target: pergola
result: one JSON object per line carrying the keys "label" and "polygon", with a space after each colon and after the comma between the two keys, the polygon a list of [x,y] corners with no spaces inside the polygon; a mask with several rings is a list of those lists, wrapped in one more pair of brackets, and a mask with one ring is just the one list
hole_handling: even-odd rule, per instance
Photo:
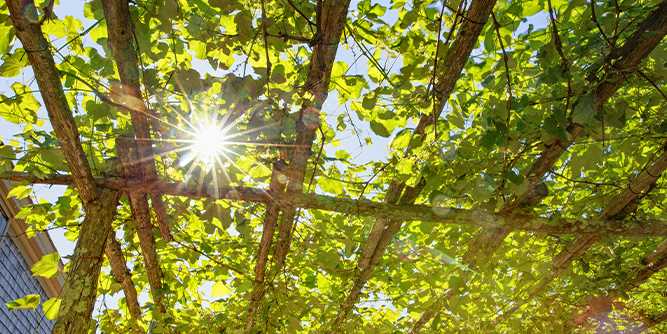
{"label": "pergola", "polygon": [[[253,283],[246,295],[232,296],[246,301],[242,331],[257,331],[259,314],[265,305],[267,291],[273,284],[267,273],[281,273],[286,266],[300,210],[329,212],[349,217],[363,217],[372,224],[357,255],[335,317],[321,324],[320,330],[333,333],[351,330],[346,326],[379,264],[399,231],[426,224],[480,228],[461,257],[465,268],[494,268],[493,256],[511,232],[524,232],[535,238],[575,237],[555,255],[548,273],[528,284],[516,302],[499,312],[493,323],[501,323],[545,291],[558,278],[569,273],[572,265],[603,238],[659,238],[667,236],[667,220],[664,216],[632,218],[639,202],[654,188],[667,166],[667,140],[641,171],[622,177],[630,181],[617,189],[601,212],[575,217],[538,214],[532,210],[550,195],[547,185],[555,167],[570,148],[591,135],[584,120],[602,115],[606,103],[633,77],[645,78],[662,95],[661,85],[652,81],[641,70],[642,62],[658,47],[667,31],[667,0],[656,5],[647,16],[637,17],[626,37],[611,42],[603,64],[591,64],[586,93],[572,93],[572,79],[566,79],[568,92],[564,108],[580,114],[567,118],[563,136],[534,144],[535,158],[521,169],[522,186],[497,207],[441,205],[426,197],[428,176],[418,175],[415,182],[397,178],[387,181],[384,193],[371,197],[334,196],[318,190],[311,168],[316,169],[323,151],[317,147],[321,112],[331,86],[332,72],[342,38],[355,38],[348,16],[349,0],[317,0],[313,16],[299,10],[311,2],[278,1],[280,7],[290,8],[314,30],[312,39],[286,34],[278,36],[269,32],[266,5],[272,1],[261,1],[257,43],[265,45],[267,77],[271,77],[272,66],[268,45],[270,37],[311,45],[305,80],[299,88],[305,99],[296,113],[295,136],[275,155],[268,187],[218,184],[200,184],[167,178],[155,163],[162,154],[151,141],[162,135],[143,80],[144,71],[137,51],[130,2],[122,0],[101,1],[109,46],[119,81],[115,91],[105,92],[55,64],[53,47],[42,30],[44,20],[33,20],[28,12],[33,1],[8,0],[7,4],[14,29],[31,65],[53,130],[66,161],[69,173],[36,174],[24,171],[4,171],[0,178],[30,184],[65,185],[75,189],[82,203],[84,217],[65,283],[60,310],[54,333],[86,333],[97,296],[99,275],[106,256],[114,279],[121,284],[131,318],[142,319],[142,310],[132,275],[112,227],[119,201],[126,196],[139,242],[155,314],[166,313],[175,305],[168,301],[160,259],[160,241],[176,244],[167,197],[220,200],[260,204],[265,208],[253,272],[244,272],[229,263],[220,263]],[[446,44],[446,52],[436,53],[430,92],[432,111],[414,119],[413,137],[432,138],[466,66],[475,53],[485,27],[498,36],[501,53],[499,72],[506,76],[509,111],[518,103],[517,87],[512,87],[510,47],[501,35],[496,0],[446,1],[439,15],[441,21],[445,10],[452,11],[453,24],[443,42],[438,29],[437,44]],[[127,134],[113,138],[117,157],[112,171],[101,173],[91,166],[92,159],[81,144],[80,128],[63,88],[62,79],[82,81],[100,101],[131,116]],[[644,255],[633,274],[606,294],[613,300],[638,286],[667,265],[667,244],[663,240],[653,252]],[[426,303],[430,305],[410,325],[411,333],[421,332],[434,318],[443,316],[466,287],[451,282]],[[566,78],[575,60],[567,57],[560,34],[558,17],[550,1],[546,1],[550,37]],[[422,142],[410,140],[396,159],[408,158]],[[646,326],[654,326],[665,320],[667,313],[644,318]],[[457,283],[471,280],[476,270],[462,270]],[[593,21],[597,20],[592,3]]]}

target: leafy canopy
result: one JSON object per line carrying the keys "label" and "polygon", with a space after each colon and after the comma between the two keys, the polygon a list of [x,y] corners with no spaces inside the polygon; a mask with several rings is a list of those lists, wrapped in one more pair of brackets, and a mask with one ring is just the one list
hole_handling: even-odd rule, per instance
{"label": "leafy canopy", "polygon": [[[665,91],[667,48],[662,42],[640,66],[648,79],[631,75],[598,115],[594,111],[590,87],[613,43],[620,45],[659,1],[596,1],[597,24],[591,20],[591,5],[583,1],[551,0],[556,16],[562,50],[570,65],[566,71],[549,25],[548,1],[498,1],[493,10],[498,27],[489,19],[440,118],[420,136],[413,131],[419,117],[433,113],[433,79],[448,51],[458,1],[444,1],[353,0],[332,73],[329,98],[322,109],[322,122],[307,171],[307,191],[343,197],[383,200],[388,184],[394,179],[414,186],[422,176],[427,182],[416,202],[435,206],[496,210],[527,186],[523,176],[543,146],[566,137],[569,120],[584,125],[587,135],[568,149],[545,179],[550,194],[532,210],[544,217],[596,217],[611,198],[658,153],[666,135],[665,99],[654,85]],[[282,145],[294,142],[296,115],[306,97],[302,92],[315,36],[316,1],[294,0],[136,0],[131,9],[141,67],[142,92],[157,120],[152,122],[158,172],[162,178],[189,183],[268,188],[272,162],[283,155]],[[512,303],[524,299],[529,288],[550,271],[551,258],[572,238],[513,233],[496,253],[493,268],[463,275],[469,269],[460,260],[477,228],[416,222],[403,225],[367,285],[361,303],[346,325],[349,332],[405,332],[444,290],[452,288],[462,294],[426,328],[434,333],[454,330],[479,332]],[[245,202],[166,196],[169,219],[175,242],[157,241],[169,309],[167,317],[156,322],[177,332],[215,332],[243,326],[265,207]],[[357,260],[374,219],[313,210],[301,212],[285,269],[269,273],[269,285],[258,323],[276,332],[316,332],[334,317],[351,284]],[[86,154],[95,175],[114,175],[115,139],[129,132],[130,114],[103,101],[99,96],[115,97],[118,77],[108,44],[107,29],[100,1],[71,4],[56,5],[56,16],[42,26],[51,44],[68,101],[74,113]],[[0,26],[1,77],[0,117],[20,130],[3,138],[0,168],[41,175],[69,172],[46,115],[28,62],[2,3]],[[602,239],[544,294],[534,299],[498,327],[498,332],[551,331],[566,326],[585,296],[601,294],[629,277],[639,261],[660,239]],[[76,191],[70,187],[55,202],[42,202],[23,208],[21,215],[34,230],[64,228],[69,239],[76,240],[83,210]],[[192,139],[192,130],[208,121],[228,125],[232,136],[216,165],[201,165],[182,141]],[[138,291],[150,290],[127,199],[123,198],[114,224]],[[104,268],[97,294],[118,297],[117,305],[105,304],[95,316],[103,332],[114,332],[130,326],[120,284]],[[633,313],[660,314],[667,308],[664,292],[664,271],[622,298]],[[637,217],[667,217],[664,179],[641,201],[633,214]],[[35,275],[50,277],[58,270],[56,256],[41,259],[32,269]],[[29,295],[11,303],[11,308],[34,308],[40,301]],[[30,196],[31,187],[19,184],[9,195],[20,199]],[[148,326],[152,313],[146,311],[140,326]],[[57,299],[42,307],[57,310]],[[154,305],[144,298],[145,311]]]}

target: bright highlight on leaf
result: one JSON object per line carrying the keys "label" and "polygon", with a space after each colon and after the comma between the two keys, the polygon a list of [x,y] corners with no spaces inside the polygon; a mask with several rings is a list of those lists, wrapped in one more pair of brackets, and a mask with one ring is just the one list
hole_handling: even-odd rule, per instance
{"label": "bright highlight on leaf", "polygon": [[232,291],[229,287],[222,282],[215,282],[212,287],[211,295],[215,298],[221,298],[230,294]]}
{"label": "bright highlight on leaf", "polygon": [[57,274],[59,269],[60,257],[57,252],[53,252],[45,255],[38,261],[32,266],[31,270],[34,276],[41,276],[46,278],[50,278]]}
{"label": "bright highlight on leaf", "polygon": [[43,303],[42,307],[45,317],[50,320],[55,320],[58,316],[59,310],[62,300],[59,298],[51,298],[49,299]]}

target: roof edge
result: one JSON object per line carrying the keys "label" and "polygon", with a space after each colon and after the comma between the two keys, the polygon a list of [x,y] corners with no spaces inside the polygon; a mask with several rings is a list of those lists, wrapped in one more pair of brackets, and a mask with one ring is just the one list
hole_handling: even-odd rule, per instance
{"label": "roof edge", "polygon": [[[29,199],[19,200],[7,198],[7,195],[12,183],[7,181],[0,181],[0,207],[8,219],[8,233],[11,239],[17,247],[27,265],[30,267],[44,255],[53,252],[58,252],[50,237],[47,232],[38,232],[30,239],[26,233],[27,225],[21,220],[15,218],[21,206],[32,204]],[[63,265],[60,263],[61,270],[53,277],[49,279],[41,277],[35,277],[49,298],[58,297],[61,293],[64,281],[64,276],[62,272]]]}

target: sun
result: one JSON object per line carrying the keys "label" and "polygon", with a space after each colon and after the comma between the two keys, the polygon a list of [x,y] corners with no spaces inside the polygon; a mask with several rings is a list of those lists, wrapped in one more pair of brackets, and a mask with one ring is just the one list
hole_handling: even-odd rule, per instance
{"label": "sun", "polygon": [[207,124],[202,124],[196,127],[193,132],[193,136],[190,147],[191,152],[196,160],[208,167],[212,167],[225,152],[227,144],[226,140],[228,136],[225,128],[214,122]]}

